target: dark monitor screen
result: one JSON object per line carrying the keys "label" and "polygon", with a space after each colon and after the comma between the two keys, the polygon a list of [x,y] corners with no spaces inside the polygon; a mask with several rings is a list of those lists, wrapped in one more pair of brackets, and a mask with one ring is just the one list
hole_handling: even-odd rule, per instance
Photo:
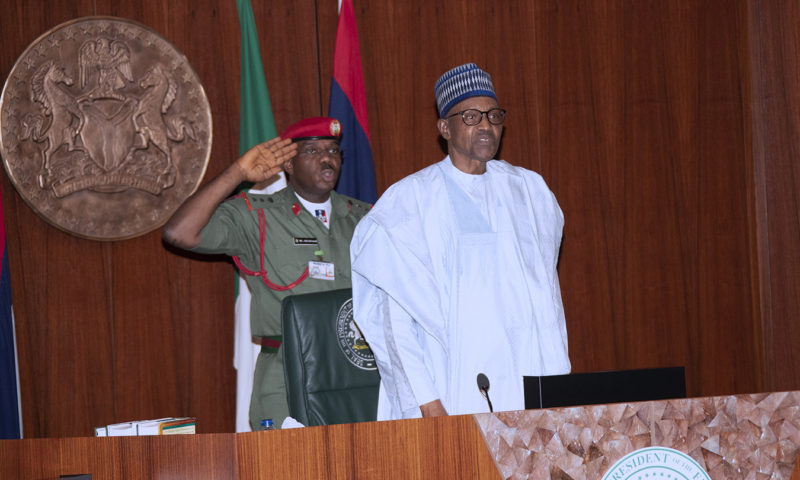
{"label": "dark monitor screen", "polygon": [[685,375],[684,367],[657,368],[582,373],[548,376],[523,376],[526,409],[546,408],[657,400],[680,398],[686,398]]}

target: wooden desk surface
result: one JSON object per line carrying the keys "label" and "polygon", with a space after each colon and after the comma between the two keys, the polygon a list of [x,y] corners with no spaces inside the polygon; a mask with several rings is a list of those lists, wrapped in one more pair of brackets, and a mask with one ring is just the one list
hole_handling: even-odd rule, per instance
{"label": "wooden desk surface", "polygon": [[91,473],[93,480],[106,479],[275,479],[287,478],[298,479],[420,479],[437,478],[482,479],[500,478],[472,415],[440,418],[368,423],[236,434],[179,435],[150,437],[60,438],[9,440],[0,441],[0,478],[27,480],[57,479],[61,475]]}
{"label": "wooden desk surface", "polygon": [[236,478],[235,434],[209,434],[205,435],[182,435],[139,437],[117,437],[97,438],[91,437],[0,440],[0,479],[43,480],[57,479],[62,475],[92,474],[92,480],[103,479],[140,479],[163,478],[207,479],[212,480]]}
{"label": "wooden desk surface", "polygon": [[[236,434],[181,435],[148,437],[62,438],[0,440],[0,479],[41,480],[58,479],[60,475],[90,473],[93,480],[106,479],[297,479],[488,479],[501,478],[476,420],[488,414],[340,425]],[[794,462],[800,448],[798,432],[798,392],[667,401],[674,403],[672,413],[679,412],[682,404],[693,416],[694,427],[714,436],[717,428],[730,428],[714,424],[719,408],[740,420],[732,423],[744,429],[741,439],[761,442],[758,426],[781,437],[780,448],[771,440],[764,446],[740,452],[746,457],[741,461],[769,461],[791,473],[791,480],[800,480],[800,462]],[[513,420],[525,422],[543,415],[542,411],[495,413],[507,422],[485,434],[490,440],[498,435],[516,447],[497,450],[502,466],[519,461],[517,442],[511,438],[519,426]],[[568,430],[570,415],[574,416],[576,408],[549,411],[549,422]],[[592,411],[601,408],[628,412],[635,411],[636,404],[625,405],[578,407]],[[710,478],[728,480],[730,470],[716,468]],[[664,442],[644,441],[642,445],[672,446],[661,429]],[[755,460],[750,458],[751,453],[762,448],[766,451]],[[587,480],[597,480],[602,473],[594,470]],[[530,450],[530,455],[549,455],[545,452]],[[762,425],[761,418],[773,419]],[[699,434],[694,443],[705,437]],[[617,428],[614,435],[623,435]]]}

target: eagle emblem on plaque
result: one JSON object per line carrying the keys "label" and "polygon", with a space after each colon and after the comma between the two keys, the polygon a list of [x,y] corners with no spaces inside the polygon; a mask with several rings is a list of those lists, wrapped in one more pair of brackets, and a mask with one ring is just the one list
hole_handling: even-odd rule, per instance
{"label": "eagle emblem on plaque", "polygon": [[58,228],[82,237],[101,240],[114,240],[134,237],[158,228],[198,187],[210,158],[212,130],[210,108],[203,88],[185,56],[166,40],[148,27],[129,20],[112,17],[85,17],[59,25],[29,45],[14,65],[0,96],[0,152],[10,180],[25,201],[43,218]]}
{"label": "eagle emblem on plaque", "polygon": [[158,64],[149,67],[138,79],[132,74],[130,49],[124,41],[101,37],[84,42],[79,50],[78,61],[79,83],[70,77],[63,66],[54,61],[44,62],[33,75],[30,87],[32,98],[41,110],[27,114],[22,137],[42,144],[41,165],[37,179],[40,188],[52,189],[56,197],[62,197],[83,189],[111,192],[134,188],[156,195],[174,184],[176,172],[171,156],[171,143],[196,139],[191,123],[170,111],[177,94],[177,85]]}

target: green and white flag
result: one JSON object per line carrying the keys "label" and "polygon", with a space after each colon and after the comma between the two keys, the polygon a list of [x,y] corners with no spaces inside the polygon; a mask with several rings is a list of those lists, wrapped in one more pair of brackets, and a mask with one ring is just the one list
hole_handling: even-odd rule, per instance
{"label": "green and white flag", "polygon": [[[257,31],[251,5],[249,0],[236,0],[241,33],[241,75],[239,156],[254,146],[277,136],[276,130],[261,58]],[[236,432],[250,431],[248,412],[253,383],[254,364],[261,347],[252,342],[250,323],[250,293],[243,279],[237,275],[237,292],[235,305],[234,366],[237,371]],[[276,180],[265,187],[259,189],[253,188],[249,190],[254,193],[271,193],[286,187],[286,181],[282,171]]]}

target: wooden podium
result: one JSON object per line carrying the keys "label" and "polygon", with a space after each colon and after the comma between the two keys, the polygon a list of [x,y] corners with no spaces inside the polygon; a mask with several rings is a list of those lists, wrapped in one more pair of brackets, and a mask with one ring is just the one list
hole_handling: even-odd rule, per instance
{"label": "wooden podium", "polygon": [[474,479],[509,478],[599,480],[613,463],[632,451],[648,446],[663,446],[687,453],[714,479],[751,478],[800,479],[800,469],[794,464],[800,447],[800,391],[535,410],[307,428],[237,434],[209,434],[144,437],[27,439],[0,441],[0,479],[55,479],[67,475],[90,474],[92,479],[262,479],[281,478],[304,479],[417,479],[440,478]]}

